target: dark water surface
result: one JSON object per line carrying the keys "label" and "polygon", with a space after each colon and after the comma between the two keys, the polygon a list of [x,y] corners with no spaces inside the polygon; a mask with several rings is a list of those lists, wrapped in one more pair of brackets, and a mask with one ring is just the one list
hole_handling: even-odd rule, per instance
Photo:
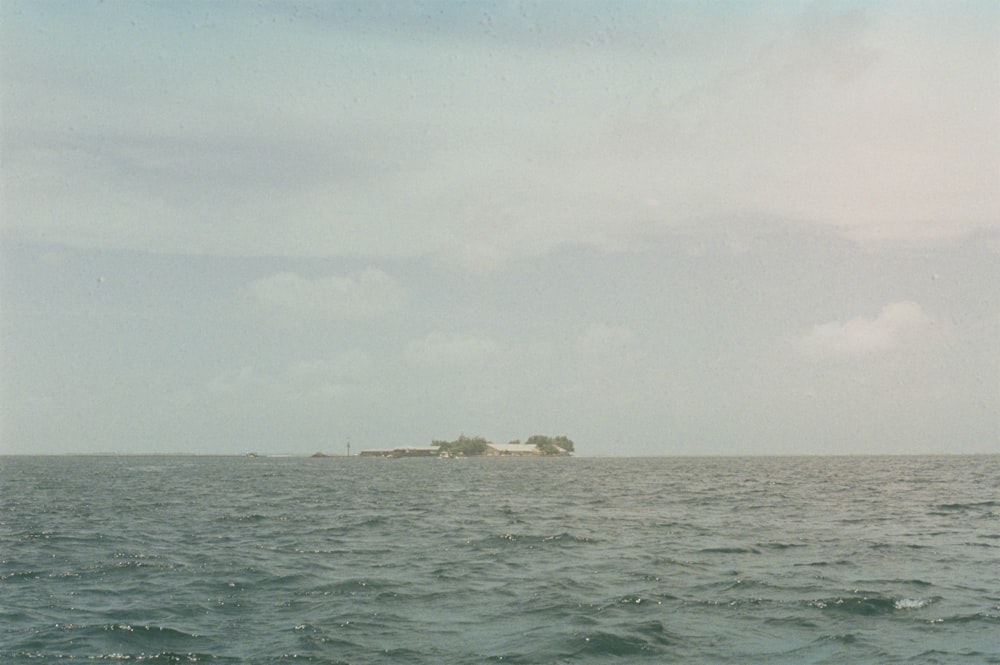
{"label": "dark water surface", "polygon": [[544,459],[391,460],[351,458],[0,457],[0,662],[397,663],[1000,663],[1000,455],[971,457]]}

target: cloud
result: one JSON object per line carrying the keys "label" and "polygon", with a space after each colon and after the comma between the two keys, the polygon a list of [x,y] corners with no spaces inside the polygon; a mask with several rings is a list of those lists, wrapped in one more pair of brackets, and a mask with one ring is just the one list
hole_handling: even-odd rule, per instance
{"label": "cloud", "polygon": [[228,369],[213,376],[199,388],[178,390],[170,398],[175,404],[188,405],[196,401],[211,404],[245,402],[251,409],[272,408],[280,404],[303,404],[346,397],[361,391],[366,378],[370,372],[371,360],[365,352],[356,350],[345,352],[331,358],[297,361],[279,369],[268,370],[252,365],[245,365],[237,369]]}
{"label": "cloud", "polygon": [[355,320],[370,319],[398,309],[406,299],[404,289],[395,279],[381,270],[369,268],[356,275],[347,277],[335,276],[308,278],[292,272],[283,272],[251,282],[246,286],[251,296],[259,305],[276,312],[292,314],[330,316],[337,318]]}
{"label": "cloud", "polygon": [[1000,254],[1000,231],[987,240],[987,246],[993,251]]}
{"label": "cloud", "polygon": [[630,328],[623,326],[608,325],[595,323],[590,325],[578,338],[576,342],[576,351],[583,361],[588,363],[617,365],[623,360],[634,359],[634,335]]}
{"label": "cloud", "polygon": [[931,340],[941,334],[938,323],[918,304],[910,300],[886,305],[876,318],[856,317],[846,321],[835,321],[818,325],[797,340],[797,348],[804,355],[811,357],[837,357],[870,356],[888,353],[907,343]]}
{"label": "cloud", "polygon": [[289,365],[285,370],[280,380],[285,386],[288,393],[299,398],[320,396],[324,397],[339,396],[359,389],[371,373],[372,361],[368,354],[359,350],[343,352],[332,359],[301,361]]}
{"label": "cloud", "polygon": [[408,362],[415,366],[428,367],[456,367],[479,366],[497,356],[501,349],[500,345],[491,338],[480,336],[455,333],[434,332],[421,339],[412,342],[406,347],[405,355]]}
{"label": "cloud", "polygon": [[609,410],[632,409],[648,395],[650,376],[643,362],[645,357],[637,342],[632,329],[626,326],[601,323],[592,323],[575,339],[573,360],[560,376],[562,383],[560,394],[578,405],[586,404],[590,416]]}
{"label": "cloud", "polygon": [[204,393],[215,398],[232,396],[244,394],[250,391],[257,391],[267,388],[270,382],[252,367],[244,366],[237,370],[227,370],[215,376],[206,383]]}
{"label": "cloud", "polygon": [[[490,22],[456,4],[416,22],[407,8],[329,9],[290,18],[283,8],[210,8],[205,26],[192,26],[185,10],[106,4],[53,13],[23,5],[5,13],[4,121],[5,229],[17,237],[91,247],[230,256],[435,256],[475,271],[495,270],[514,258],[541,255],[568,244],[621,252],[646,247],[677,231],[720,220],[733,227],[782,218],[840,234],[865,245],[933,243],[1000,224],[1000,91],[994,5],[893,5],[856,10],[776,8],[758,3],[720,20],[717,7],[662,3],[568,17],[561,7],[492,8]],[[116,43],[96,50],[87,38],[111,29]]]}

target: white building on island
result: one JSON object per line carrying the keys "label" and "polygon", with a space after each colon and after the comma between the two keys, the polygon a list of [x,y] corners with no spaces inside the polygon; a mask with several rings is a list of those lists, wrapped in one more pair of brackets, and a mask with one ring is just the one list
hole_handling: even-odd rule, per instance
{"label": "white building on island", "polygon": [[540,456],[542,453],[537,446],[523,443],[515,443],[499,444],[489,443],[485,456]]}

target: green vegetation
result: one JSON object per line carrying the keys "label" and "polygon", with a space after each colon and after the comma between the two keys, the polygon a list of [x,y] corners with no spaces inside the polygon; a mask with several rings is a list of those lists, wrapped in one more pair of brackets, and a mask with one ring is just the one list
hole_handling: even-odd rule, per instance
{"label": "green vegetation", "polygon": [[485,454],[489,448],[489,443],[483,437],[469,437],[462,435],[456,440],[451,442],[436,440],[432,442],[432,445],[438,447],[440,454],[448,454],[454,456],[481,456]]}
{"label": "green vegetation", "polygon": [[[464,435],[453,441],[434,440],[431,446],[438,447],[440,455],[461,456],[470,457],[494,454],[496,450],[493,444],[482,437],[469,437]],[[568,455],[574,451],[574,443],[565,436],[559,436],[553,437],[541,435],[532,435],[523,445],[529,449],[534,447],[540,455]],[[519,441],[513,441],[509,444],[522,445]]]}
{"label": "green vegetation", "polygon": [[532,435],[526,442],[527,445],[534,445],[545,455],[557,455],[571,453],[574,451],[574,445],[572,441],[565,436],[550,437],[541,435]]}

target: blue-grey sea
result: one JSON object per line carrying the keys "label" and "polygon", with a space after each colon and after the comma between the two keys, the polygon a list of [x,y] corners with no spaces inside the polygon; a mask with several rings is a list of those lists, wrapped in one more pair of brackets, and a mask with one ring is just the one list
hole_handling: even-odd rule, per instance
{"label": "blue-grey sea", "polygon": [[142,662],[420,664],[524,663],[1000,663],[1000,456],[913,457],[425,459],[57,456],[0,458],[0,663]]}

